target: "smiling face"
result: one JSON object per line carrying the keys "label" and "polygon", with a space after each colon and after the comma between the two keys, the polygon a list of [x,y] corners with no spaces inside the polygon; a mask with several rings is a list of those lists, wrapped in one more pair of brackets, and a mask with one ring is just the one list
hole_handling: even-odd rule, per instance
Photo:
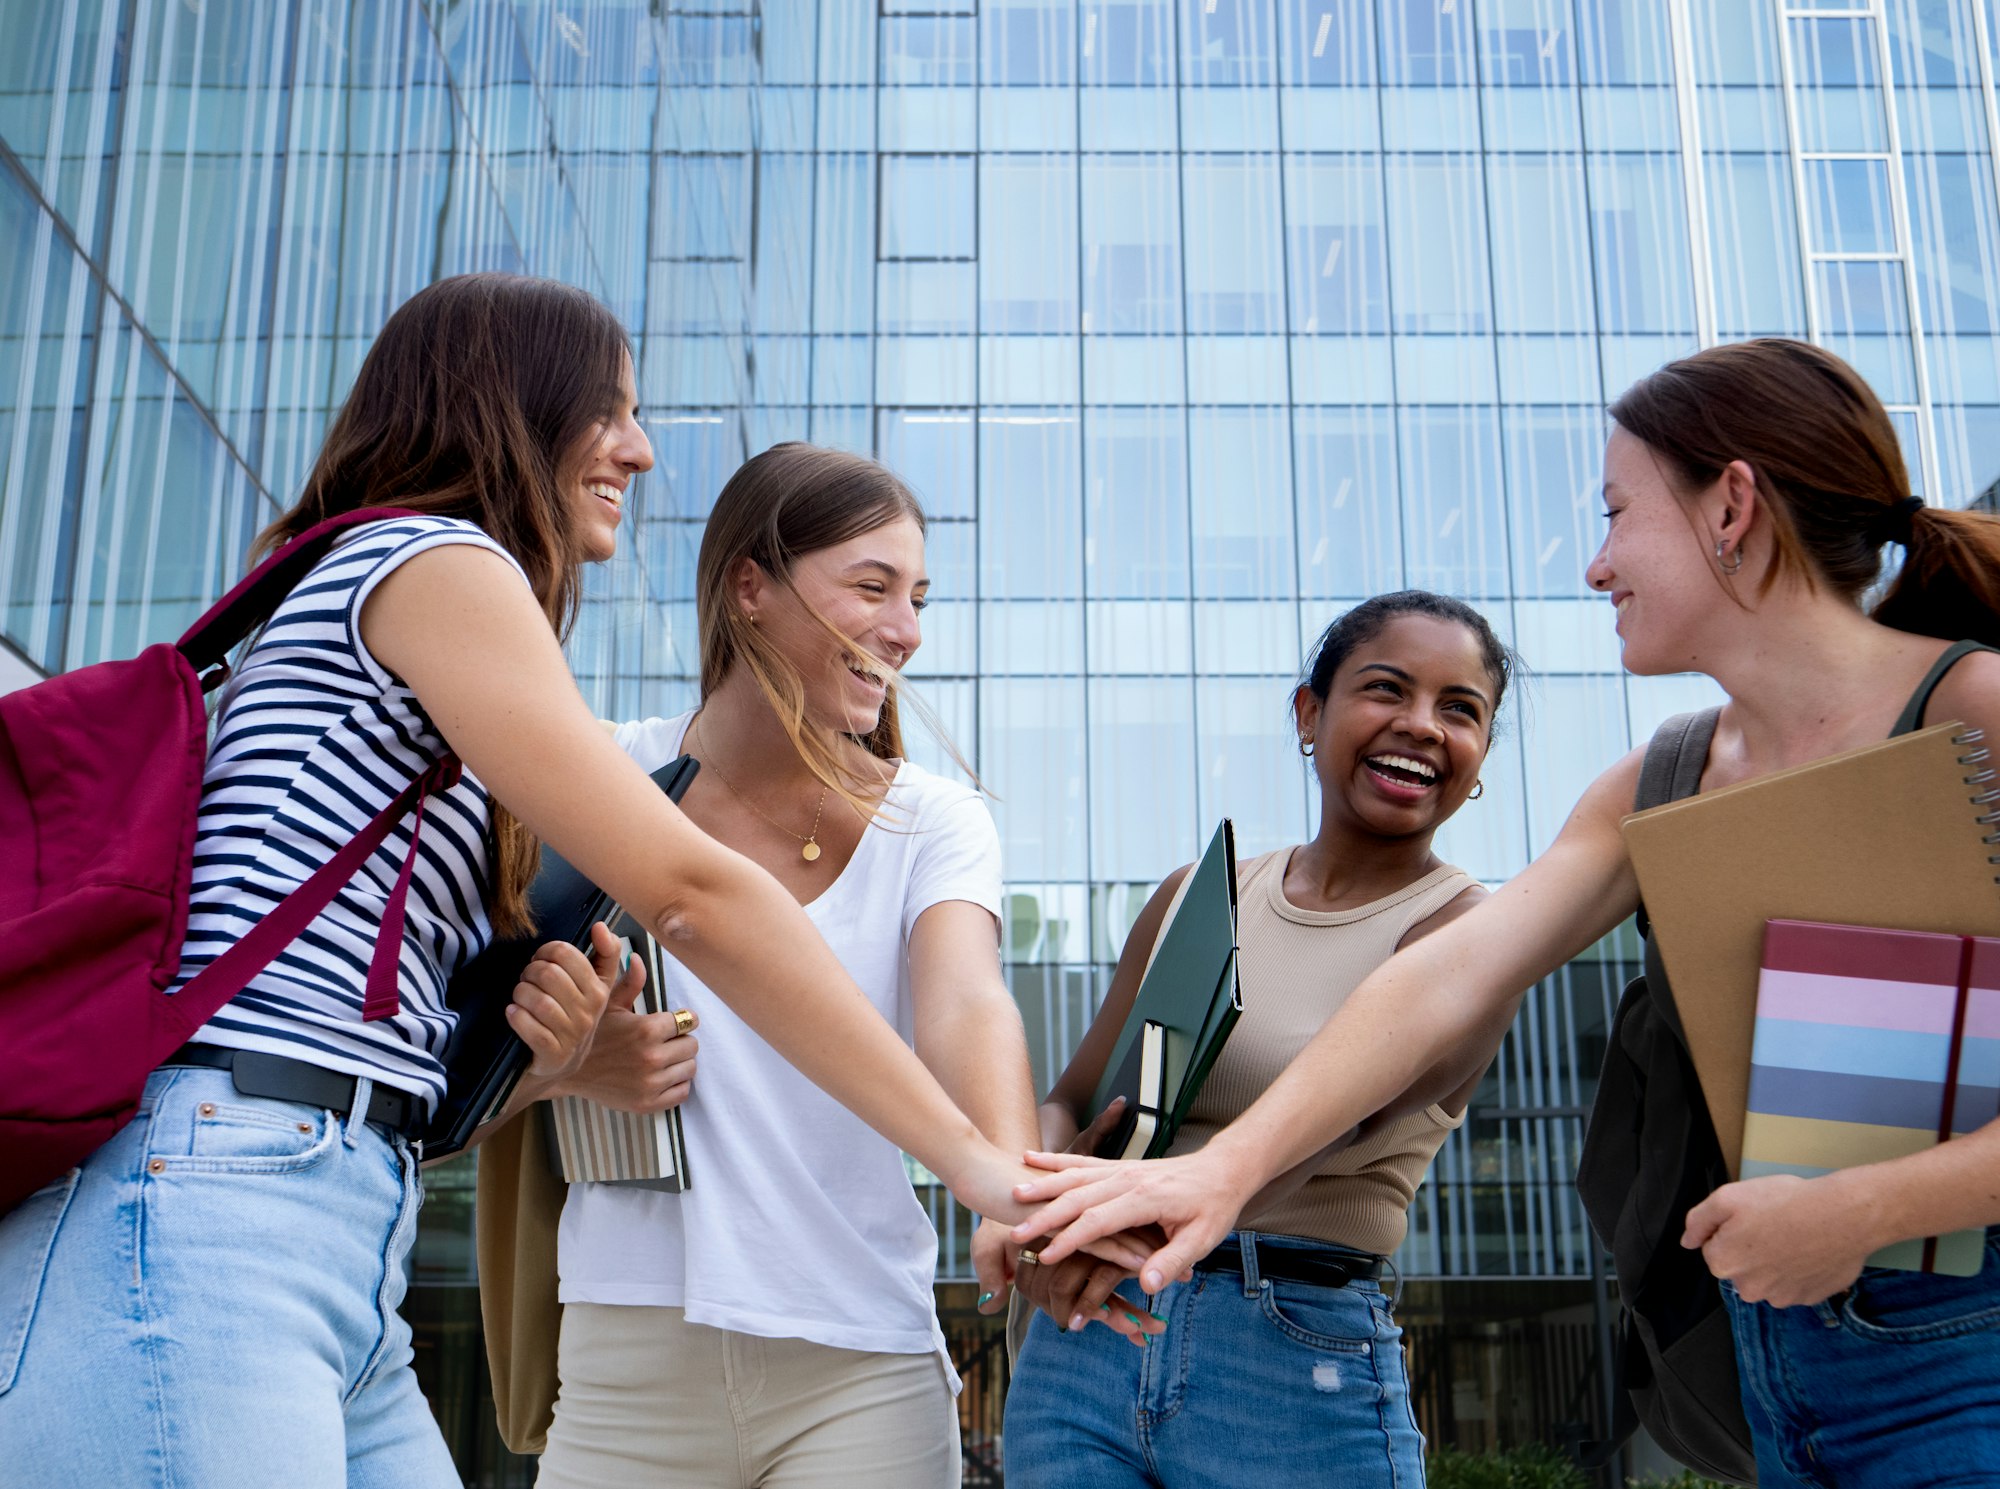
{"label": "smiling face", "polygon": [[652,446],[637,419],[637,397],[630,355],[623,359],[616,402],[613,411],[593,427],[566,463],[562,486],[571,504],[571,516],[580,554],[586,561],[601,562],[614,556],[625,498],[632,477],[653,467]]}
{"label": "smiling face", "polygon": [[1480,638],[1463,623],[1422,614],[1397,614],[1388,619],[1373,638],[1357,644],[1334,673],[1323,703],[1304,687],[1294,696],[1299,733],[1311,739],[1325,810],[1366,831],[1397,838],[1434,830],[1455,812],[1475,786],[1489,746],[1497,681],[1488,669]]}
{"label": "smiling face", "polygon": [[1733,550],[1740,550],[1740,523],[1727,512],[1728,492],[1720,490],[1705,492],[1686,502],[1670,483],[1663,462],[1640,440],[1615,425],[1604,454],[1604,491],[1608,530],[1586,573],[1589,584],[1613,600],[1624,668],[1638,675],[1653,675],[1694,670],[1703,654],[1713,648],[1708,634],[1719,624],[1727,624],[1736,609],[1718,584],[1716,560],[1703,546],[1703,531],[1721,532]]}
{"label": "smiling face", "polygon": [[[793,563],[789,586],[774,581],[749,559],[740,562],[736,591],[739,606],[796,669],[805,686],[807,716],[815,725],[861,737],[876,729],[887,697],[888,681],[876,661],[900,670],[921,644],[920,613],[926,604],[930,581],[924,567],[924,533],[914,518],[903,516],[840,543],[803,554]],[[851,642],[845,645],[815,619],[814,610]]]}

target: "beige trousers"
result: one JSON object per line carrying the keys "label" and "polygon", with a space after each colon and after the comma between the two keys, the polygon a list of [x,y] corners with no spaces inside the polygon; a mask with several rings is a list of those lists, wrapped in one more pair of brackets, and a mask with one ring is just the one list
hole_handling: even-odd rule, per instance
{"label": "beige trousers", "polygon": [[560,1387],[536,1489],[663,1489],[663,1485],[707,1489],[957,1489],[961,1465],[956,1404],[938,1356],[847,1351],[797,1339],[766,1338],[687,1323],[681,1308],[569,1304],[563,1310],[558,1357]]}

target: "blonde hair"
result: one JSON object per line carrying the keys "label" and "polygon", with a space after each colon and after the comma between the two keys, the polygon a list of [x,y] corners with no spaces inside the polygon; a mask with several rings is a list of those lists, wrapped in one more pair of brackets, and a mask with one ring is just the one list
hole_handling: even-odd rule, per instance
{"label": "blonde hair", "polygon": [[807,724],[805,681],[795,666],[731,599],[731,582],[740,561],[748,559],[792,593],[809,615],[846,647],[865,656],[888,680],[887,694],[875,729],[854,740],[878,760],[896,760],[904,755],[900,712],[905,701],[968,777],[973,774],[929,710],[909,693],[899,672],[855,642],[799,595],[790,580],[797,559],[906,518],[925,531],[927,519],[915,495],[889,470],[867,457],[799,442],[780,443],[747,461],[723,486],[704,530],[696,568],[696,604],[701,656],[700,691],[705,701],[739,663],[746,667],[809,771],[868,820],[877,811],[870,789],[879,784],[860,775],[844,759],[836,741]]}

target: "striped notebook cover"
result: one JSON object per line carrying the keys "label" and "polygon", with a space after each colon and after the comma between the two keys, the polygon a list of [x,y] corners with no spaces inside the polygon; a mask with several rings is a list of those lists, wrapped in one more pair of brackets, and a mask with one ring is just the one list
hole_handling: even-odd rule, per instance
{"label": "striped notebook cover", "polygon": [[[561,1177],[568,1182],[627,1182],[669,1192],[681,1192],[690,1187],[681,1113],[677,1108],[653,1115],[619,1111],[579,1097],[561,1097],[548,1103],[554,1140],[553,1149]],[[660,949],[649,938],[634,934],[634,954],[644,958],[647,978],[634,1006],[641,1013],[662,1013],[663,981]]]}
{"label": "striped notebook cover", "polygon": [[[1741,1175],[1791,1174],[1810,1177],[1836,1169],[1905,1156],[1980,1127],[2000,1115],[2000,940],[1773,919],[1767,923],[1757,997]],[[1869,1256],[1869,1265],[1965,1276],[1978,1274],[1984,1261],[1984,1231],[1972,1230],[1901,1242]]]}

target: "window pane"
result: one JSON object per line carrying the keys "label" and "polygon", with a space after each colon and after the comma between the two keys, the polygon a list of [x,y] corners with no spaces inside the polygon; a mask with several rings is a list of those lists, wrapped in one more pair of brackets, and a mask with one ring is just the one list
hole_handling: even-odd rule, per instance
{"label": "window pane", "polygon": [[1291,326],[1307,335],[1346,332],[1382,333],[1388,331],[1388,292],[1379,163],[1368,156],[1307,156],[1286,160],[1286,210],[1290,226]]}
{"label": "window pane", "polygon": [[1375,79],[1375,45],[1372,0],[1278,0],[1279,47],[1285,83],[1297,85],[1366,85]]}
{"label": "window pane", "polygon": [[1185,598],[1189,593],[1190,571],[1186,474],[1186,435],[1180,408],[1162,409],[1092,409],[1087,412],[1086,466],[1088,530],[1085,542],[1085,565],[1090,594],[1105,597]]}
{"label": "window pane", "polygon": [[1086,332],[1179,331],[1181,324],[1181,230],[1177,164],[1171,156],[1085,156],[1082,169],[1084,314],[1081,328]]}
{"label": "window pane", "polygon": [[1394,412],[1386,407],[1349,409],[1298,408],[1294,411],[1301,594],[1314,597],[1354,599],[1402,587],[1402,527],[1396,465]]}
{"label": "window pane", "polygon": [[1061,410],[982,413],[979,428],[979,506],[982,547],[981,591],[983,595],[1052,598],[1077,597],[1081,591],[1081,568],[1077,549],[1082,530],[1076,415]]}
{"label": "window pane", "polygon": [[885,155],[881,156],[880,256],[885,259],[969,259],[975,255],[974,157],[957,155]]}

